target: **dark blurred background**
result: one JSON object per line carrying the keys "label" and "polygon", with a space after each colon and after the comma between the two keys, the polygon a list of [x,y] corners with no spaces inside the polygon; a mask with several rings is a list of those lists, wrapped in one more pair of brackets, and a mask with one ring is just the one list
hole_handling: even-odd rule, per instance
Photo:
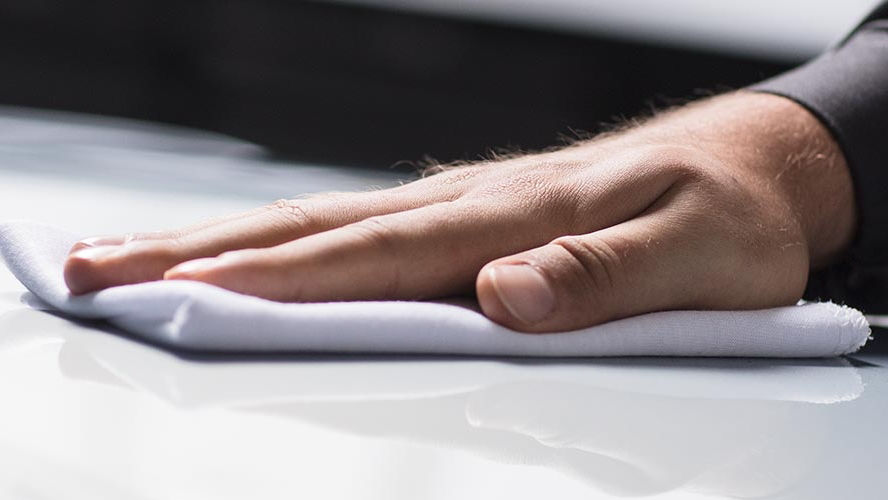
{"label": "dark blurred background", "polygon": [[490,148],[536,148],[549,145],[572,130],[596,131],[602,123],[705,90],[739,87],[785,69],[797,61],[714,51],[704,46],[678,48],[591,33],[577,33],[467,18],[327,2],[272,0],[169,0],[131,1],[1,0],[0,5],[0,104],[86,112],[180,124],[237,136],[269,147],[275,154],[301,160],[383,167],[428,155],[442,161],[476,158]]}

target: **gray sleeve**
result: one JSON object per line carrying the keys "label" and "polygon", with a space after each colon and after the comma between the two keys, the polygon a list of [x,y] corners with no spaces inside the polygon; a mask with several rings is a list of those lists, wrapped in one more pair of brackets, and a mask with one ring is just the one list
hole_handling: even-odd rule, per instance
{"label": "gray sleeve", "polygon": [[807,296],[849,303],[870,313],[888,312],[888,0],[882,4],[839,45],[799,68],[752,86],[751,90],[781,95],[796,101],[817,116],[831,132],[844,153],[853,177],[859,224],[851,250],[841,260],[830,268],[814,274],[809,281]]}

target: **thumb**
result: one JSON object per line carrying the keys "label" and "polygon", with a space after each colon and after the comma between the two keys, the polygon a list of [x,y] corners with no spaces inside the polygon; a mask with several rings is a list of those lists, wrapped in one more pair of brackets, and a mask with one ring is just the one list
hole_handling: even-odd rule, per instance
{"label": "thumb", "polygon": [[666,230],[651,216],[634,219],[590,234],[561,237],[543,246],[490,262],[480,270],[476,283],[476,291],[482,310],[490,319],[515,330],[530,332],[546,332],[571,330],[641,313],[685,306],[696,302],[694,287],[687,286],[691,267],[681,264],[688,254],[700,256],[700,248],[696,253],[687,248],[690,243]]}

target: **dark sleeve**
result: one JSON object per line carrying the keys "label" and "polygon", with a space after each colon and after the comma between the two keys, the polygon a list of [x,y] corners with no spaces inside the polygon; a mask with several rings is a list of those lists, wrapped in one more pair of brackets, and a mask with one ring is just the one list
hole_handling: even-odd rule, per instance
{"label": "dark sleeve", "polygon": [[830,299],[858,307],[869,313],[888,313],[888,1],[885,1],[871,14],[839,45],[803,66],[753,86],[752,90],[782,95],[803,105],[822,121],[836,139],[845,156],[853,178],[859,225],[851,248],[846,255],[830,268],[812,274],[806,294],[807,298]]}

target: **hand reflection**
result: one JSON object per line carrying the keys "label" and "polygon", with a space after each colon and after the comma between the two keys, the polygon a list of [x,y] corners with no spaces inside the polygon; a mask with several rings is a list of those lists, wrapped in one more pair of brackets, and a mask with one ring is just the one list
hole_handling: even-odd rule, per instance
{"label": "hand reflection", "polygon": [[[67,374],[106,381],[109,373],[138,390],[151,392],[181,407],[221,407],[291,418],[343,432],[467,451],[498,461],[546,466],[581,479],[597,489],[621,496],[647,495],[678,490],[752,498],[770,497],[811,474],[812,464],[829,451],[826,437],[843,430],[831,424],[837,408],[863,394],[859,372],[845,360],[601,360],[593,362],[559,361],[550,362],[443,359],[290,358],[257,362],[216,360],[210,363],[182,359],[108,335],[83,335],[68,337],[58,360]],[[103,367],[102,377],[96,377],[95,365]]]}
{"label": "hand reflection", "polygon": [[598,388],[568,383],[518,382],[491,387],[471,394],[466,403],[466,418],[471,425],[480,429],[509,432],[532,439],[544,449],[553,465],[592,482],[610,493],[624,495],[646,495],[681,489],[748,498],[762,498],[778,492],[802,477],[820,451],[822,438],[829,430],[829,406],[806,403],[766,400],[733,400],[677,397]]}

